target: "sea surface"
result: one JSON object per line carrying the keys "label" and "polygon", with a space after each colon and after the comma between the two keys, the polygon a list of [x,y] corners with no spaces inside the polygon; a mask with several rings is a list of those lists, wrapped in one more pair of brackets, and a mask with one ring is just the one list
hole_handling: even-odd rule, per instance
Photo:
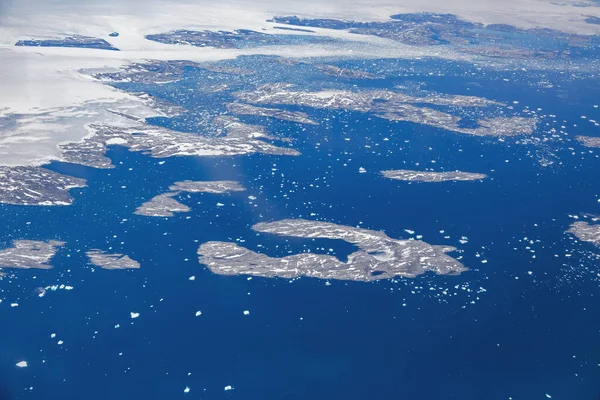
{"label": "sea surface", "polygon": [[[386,61],[399,72],[376,81],[339,81],[336,85],[373,87],[414,86],[444,93],[482,96],[536,112],[541,122],[533,140],[474,137],[410,123],[392,122],[361,113],[303,109],[321,124],[314,126],[254,117],[239,117],[244,122],[265,125],[271,135],[289,138],[302,156],[177,157],[159,160],[115,145],[108,153],[117,168],[103,170],[53,162],[49,169],[87,179],[89,187],[73,190],[74,204],[67,207],[38,207],[0,206],[0,247],[8,247],[13,239],[60,240],[67,242],[54,259],[52,270],[22,270],[0,282],[0,399],[316,399],[456,399],[465,400],[598,399],[600,395],[600,265],[593,245],[577,243],[565,231],[580,213],[600,213],[599,152],[582,147],[572,139],[577,133],[598,137],[599,131],[588,119],[600,119],[600,111],[592,106],[600,93],[597,81],[506,73],[435,64],[416,68],[412,62]],[[424,275],[413,279],[384,280],[373,283],[215,275],[197,261],[197,248],[205,241],[233,241],[255,251],[278,257],[307,251],[334,254],[343,260],[355,249],[345,241],[309,240],[258,234],[250,229],[256,222],[303,218],[385,231],[390,237],[407,239],[421,234],[426,243],[452,245],[469,270],[459,276]],[[187,90],[202,82],[202,71],[189,69],[182,81],[166,85],[146,85],[143,90],[191,110],[182,117],[153,119],[151,123],[191,132],[210,105],[222,102],[229,94],[207,95]],[[133,215],[135,208],[180,180],[237,180],[248,190],[229,194],[183,194],[177,198],[193,210],[168,219]],[[425,169],[486,173],[490,178],[475,182],[413,183],[383,179],[381,169]],[[110,271],[88,266],[84,252],[93,248],[126,254],[141,263],[141,270]],[[334,85],[328,78],[293,77],[292,71],[286,81],[310,80],[312,89]],[[370,61],[338,65],[381,69],[387,64]],[[36,295],[35,288],[63,284],[73,288],[49,290],[43,298]],[[560,140],[545,140],[547,130],[564,126]],[[553,79],[554,87],[532,87],[536,80]],[[28,368],[14,368],[21,359],[28,361]],[[126,90],[138,91],[141,85],[131,84]],[[272,71],[272,81],[284,79]]]}

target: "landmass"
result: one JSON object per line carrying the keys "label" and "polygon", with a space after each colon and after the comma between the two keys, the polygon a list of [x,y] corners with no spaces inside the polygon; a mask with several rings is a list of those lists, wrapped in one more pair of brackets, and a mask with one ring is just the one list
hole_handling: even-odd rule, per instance
{"label": "landmass", "polygon": [[239,115],[251,115],[265,117],[269,117],[277,119],[305,124],[318,125],[318,123],[309,118],[307,113],[296,111],[291,111],[272,108],[259,107],[241,103],[231,103],[227,105],[227,109],[234,114]]}
{"label": "landmass", "polygon": [[13,247],[2,250],[0,250],[0,268],[19,269],[48,269],[52,268],[50,262],[57,252],[59,248],[65,245],[65,242],[53,240],[47,241],[23,240],[17,240],[13,242]]}
{"label": "landmass", "polygon": [[460,181],[466,181],[481,180],[487,178],[487,175],[478,173],[471,173],[458,171],[442,172],[425,171],[403,170],[387,170],[381,172],[384,177],[392,179],[405,181],[428,182]]}
{"label": "landmass", "polygon": [[301,34],[272,34],[243,29],[233,31],[187,30],[178,30],[171,32],[157,34],[147,35],[145,39],[165,44],[186,45],[198,47],[211,47],[221,49],[242,49],[266,46],[295,44],[304,43],[322,43],[333,42],[336,40],[331,37]]}
{"label": "landmass", "polygon": [[105,269],[111,270],[126,269],[140,269],[140,264],[126,255],[118,254],[111,254],[97,249],[93,249],[85,253],[88,257],[91,264],[98,267]]}
{"label": "landmass", "polygon": [[0,203],[16,205],[28,205],[45,206],[68,205],[72,204],[73,199],[69,192],[69,189],[85,187],[87,182],[83,179],[77,178],[65,175],[37,166],[7,167],[0,166]]}
{"label": "landmass", "polygon": [[183,192],[192,193],[206,193],[219,194],[239,191],[243,191],[246,189],[236,181],[191,181],[187,180],[178,182],[169,187],[171,192],[160,194],[138,207],[134,213],[138,215],[158,217],[172,217],[176,213],[184,213],[192,210],[188,207],[173,198]]}
{"label": "landmass", "polygon": [[107,162],[105,154],[109,145],[120,145],[128,148],[132,151],[142,152],[156,158],[165,158],[177,156],[227,156],[257,153],[284,155],[299,155],[295,149],[279,147],[260,139],[275,140],[277,139],[267,134],[262,126],[244,124],[234,117],[223,116],[212,119],[213,127],[222,133],[217,136],[209,136],[175,131],[165,128],[144,124],[123,127],[101,124],[92,124],[89,128],[94,134],[76,143],[71,143],[60,147],[68,161],[100,168],[106,168]]}
{"label": "landmass", "polygon": [[60,47],[83,48],[87,48],[118,51],[119,49],[111,45],[110,43],[103,39],[85,36],[75,35],[59,39],[34,39],[20,40],[14,46],[40,47]]}
{"label": "landmass", "polygon": [[595,246],[600,247],[600,223],[595,224],[591,224],[587,222],[583,221],[577,221],[572,224],[567,232],[571,233],[581,241],[588,242],[594,244]]}
{"label": "landmass", "polygon": [[333,256],[311,253],[305,253],[277,258],[258,253],[230,242],[206,242],[198,248],[199,262],[207,266],[212,272],[222,275],[249,275],[267,277],[293,278],[303,276],[325,279],[360,281],[366,282],[397,277],[415,277],[429,271],[443,275],[455,275],[467,270],[458,260],[445,254],[457,250],[453,247],[432,245],[419,240],[402,240],[390,238],[383,232],[303,219],[288,219],[275,222],[255,224],[252,229],[258,232],[284,236],[315,239],[315,238],[344,240],[358,247],[357,251],[350,254],[346,263]]}
{"label": "landmass", "polygon": [[589,147],[600,148],[600,137],[596,137],[582,136],[581,135],[576,137],[577,140],[582,144],[587,147]]}
{"label": "landmass", "polygon": [[[530,58],[547,59],[554,59],[565,56],[570,58],[588,55],[586,48],[598,46],[598,38],[592,35],[570,34],[558,30],[537,28],[525,29],[503,24],[487,24],[465,21],[452,14],[425,13],[421,13],[392,15],[388,21],[355,21],[349,20],[300,18],[296,16],[278,16],[269,21],[294,27],[312,27],[346,31],[352,34],[374,36],[408,45],[422,47],[452,48],[462,52],[467,51],[472,54],[490,57],[502,57],[508,59],[526,59]],[[588,17],[585,22],[592,24],[598,23],[598,17]],[[537,40],[529,40],[533,36]],[[502,44],[498,45],[499,40]]]}

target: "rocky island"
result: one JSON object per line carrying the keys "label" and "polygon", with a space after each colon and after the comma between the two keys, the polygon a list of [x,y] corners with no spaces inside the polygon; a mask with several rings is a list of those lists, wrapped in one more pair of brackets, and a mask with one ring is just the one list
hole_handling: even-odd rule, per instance
{"label": "rocky island", "polygon": [[188,212],[192,209],[173,198],[183,192],[192,193],[205,193],[220,194],[230,192],[243,191],[246,189],[236,181],[191,181],[187,180],[178,182],[169,187],[170,192],[160,194],[138,207],[134,213],[138,215],[158,217],[172,217],[176,213],[183,213]]}
{"label": "rocky island", "polygon": [[567,232],[572,234],[576,237],[581,241],[588,242],[593,244],[598,247],[600,247],[600,223],[593,224],[583,221],[577,221],[572,224]]}
{"label": "rocky island", "polygon": [[[262,105],[288,105],[333,110],[343,110],[370,113],[377,117],[393,121],[406,121],[475,136],[511,136],[531,134],[535,129],[537,122],[534,118],[511,116],[492,117],[479,119],[476,127],[469,128],[461,126],[460,108],[487,107],[506,108],[504,104],[491,100],[475,96],[449,95],[430,92],[423,96],[417,96],[390,90],[347,90],[309,91],[296,89],[294,85],[280,82],[261,85],[252,91],[239,91],[234,93],[237,99],[246,103]],[[448,111],[441,111],[439,107],[446,107]],[[437,108],[425,107],[426,103]]]}
{"label": "rocky island", "polygon": [[303,219],[288,219],[275,222],[255,224],[252,229],[257,232],[292,237],[312,239],[318,238],[343,240],[357,246],[359,250],[350,254],[346,263],[333,256],[311,253],[304,253],[278,258],[255,252],[231,242],[208,242],[201,245],[198,250],[199,262],[206,265],[212,272],[223,275],[249,275],[267,277],[293,278],[303,276],[325,279],[360,281],[366,282],[397,277],[415,277],[429,271],[443,275],[459,274],[467,270],[459,261],[445,254],[457,249],[453,247],[432,245],[419,240],[402,240],[390,238],[383,232]]}
{"label": "rocky island", "polygon": [[423,171],[405,170],[387,170],[381,172],[384,177],[391,179],[406,181],[427,182],[461,181],[466,181],[481,180],[487,178],[487,175],[478,173],[471,173],[458,171],[444,172]]}
{"label": "rocky island", "polygon": [[31,240],[17,240],[13,242],[13,247],[2,250],[0,250],[0,268],[19,269],[49,269],[53,267],[49,263],[55,255],[60,247],[65,246],[64,242],[53,240],[47,242]]}
{"label": "rocky island", "polygon": [[127,269],[140,269],[140,264],[126,255],[118,254],[111,254],[97,249],[93,249],[85,253],[89,259],[90,264],[101,268],[110,270]]}
{"label": "rocky island", "polygon": [[577,136],[576,139],[583,145],[587,147],[589,147],[600,148],[600,137],[581,136]]}

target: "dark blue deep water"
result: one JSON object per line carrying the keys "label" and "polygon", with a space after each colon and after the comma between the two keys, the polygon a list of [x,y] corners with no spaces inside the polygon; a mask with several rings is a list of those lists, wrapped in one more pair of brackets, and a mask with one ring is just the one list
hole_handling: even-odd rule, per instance
{"label": "dark blue deep water", "polygon": [[[266,124],[269,134],[293,138],[292,146],[303,154],[297,157],[254,155],[249,156],[157,159],[116,146],[108,152],[117,168],[100,170],[62,163],[51,164],[50,169],[88,179],[88,188],[72,190],[76,202],[70,207],[0,207],[0,243],[7,248],[14,239],[62,240],[68,243],[56,256],[52,271],[22,270],[0,281],[0,344],[0,377],[0,399],[315,399],[458,399],[462,400],[585,399],[600,399],[600,270],[592,245],[578,244],[564,233],[575,214],[600,212],[600,160],[596,153],[570,140],[574,134],[598,135],[597,128],[579,117],[600,118],[593,104],[599,93],[597,82],[566,79],[551,89],[534,89],[519,75],[487,71],[475,76],[469,71],[432,77],[404,65],[402,72],[374,82],[354,84],[387,87],[424,81],[428,90],[483,96],[505,102],[519,101],[517,113],[526,106],[544,116],[538,138],[546,126],[566,126],[571,135],[549,144],[468,136],[409,123],[394,123],[359,113],[306,110],[321,125],[307,126],[252,117],[241,118],[246,122]],[[354,250],[348,243],[324,240],[315,241],[255,234],[250,228],[256,222],[301,217],[385,231],[390,237],[409,238],[412,229],[428,243],[453,245],[469,270],[459,276],[425,275],[417,278],[369,283],[298,279],[294,280],[217,276],[198,263],[195,251],[202,242],[243,240],[243,246],[275,256],[330,249],[342,259]],[[248,191],[224,195],[192,194],[178,197],[193,210],[167,219],[133,215],[138,205],[183,180],[238,180]],[[380,170],[404,168],[483,172],[491,177],[483,181],[421,184],[386,180],[379,175]],[[143,89],[195,111],[205,106],[199,96],[187,95],[186,85],[197,85],[204,71],[188,70],[182,82]],[[140,271],[107,271],[87,266],[84,252],[92,247],[127,254],[142,264]],[[180,118],[152,122],[193,132],[194,111]],[[70,285],[74,289],[50,291],[39,299],[34,288],[58,284]],[[554,153],[555,163],[543,168],[536,155]],[[29,368],[14,368],[21,359],[29,362]],[[311,85],[333,85],[323,77]],[[141,313],[138,319],[130,319],[130,312]]]}

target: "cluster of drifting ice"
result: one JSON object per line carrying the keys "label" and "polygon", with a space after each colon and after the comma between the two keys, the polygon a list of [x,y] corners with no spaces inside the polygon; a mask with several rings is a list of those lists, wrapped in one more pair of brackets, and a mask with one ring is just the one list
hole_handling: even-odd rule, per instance
{"label": "cluster of drifting ice", "polygon": [[567,232],[571,233],[580,240],[586,242],[590,242],[600,248],[600,224],[591,224],[587,222],[583,221],[577,221],[572,224]]}
{"label": "cluster of drifting ice", "polygon": [[243,191],[246,189],[236,181],[187,181],[177,182],[173,185],[169,187],[170,192],[161,194],[156,196],[136,209],[135,214],[144,216],[165,217],[172,217],[177,212],[189,212],[190,208],[173,198],[183,192],[194,193],[207,193],[218,194],[237,191]]}
{"label": "cluster of drifting ice", "polygon": [[434,246],[419,240],[400,240],[391,238],[382,232],[322,222],[299,219],[288,219],[270,223],[259,223],[252,227],[257,232],[304,238],[340,239],[356,245],[359,250],[349,255],[346,263],[332,256],[320,254],[306,253],[277,258],[254,252],[234,243],[226,242],[208,242],[200,246],[198,252],[200,263],[205,264],[212,272],[223,275],[236,275],[241,274],[268,277],[292,278],[302,276],[324,279],[333,279],[359,281],[370,281],[392,278],[396,276],[414,277],[429,271],[444,275],[459,274],[467,269],[459,262],[445,253],[457,250],[450,246]]}
{"label": "cluster of drifting ice", "polygon": [[90,263],[98,267],[105,269],[113,270],[122,269],[140,269],[140,264],[126,255],[118,254],[113,254],[107,253],[101,250],[93,249],[85,253],[89,259]]}
{"label": "cluster of drifting ice", "polygon": [[310,119],[307,113],[296,111],[291,111],[272,108],[259,107],[240,103],[231,103],[227,105],[227,109],[232,113],[238,115],[249,115],[267,117],[304,124],[308,124],[317,125],[318,123]]}
{"label": "cluster of drifting ice", "polygon": [[426,182],[462,181],[466,181],[479,180],[487,178],[487,175],[478,173],[471,173],[459,171],[443,172],[422,171],[406,170],[387,170],[381,172],[384,177],[397,180],[409,181]]}
{"label": "cluster of drifting ice", "polygon": [[47,242],[30,240],[18,240],[13,242],[13,247],[2,250],[0,250],[0,268],[33,269],[51,269],[49,263],[60,247],[65,246],[64,242],[52,240]]}
{"label": "cluster of drifting ice", "polygon": [[0,166],[0,203],[19,205],[36,205],[40,206],[63,205],[67,205],[72,204],[73,199],[69,193],[69,189],[76,188],[85,187],[87,182],[83,179],[77,178],[60,174],[44,168],[34,166],[20,167],[4,167]]}
{"label": "cluster of drifting ice", "polygon": [[483,119],[479,120],[477,128],[465,128],[460,126],[461,117],[432,108],[420,106],[422,104],[455,108],[473,107],[506,106],[501,103],[475,96],[445,95],[434,93],[422,97],[386,90],[361,90],[357,91],[341,90],[335,90],[315,92],[295,90],[293,85],[285,83],[272,83],[259,86],[253,91],[242,91],[234,93],[238,100],[253,104],[268,105],[290,105],[323,109],[338,109],[372,113],[378,117],[390,120],[411,122],[449,130],[460,133],[481,136],[511,136],[532,133],[536,125],[536,119],[517,117],[503,117]]}

